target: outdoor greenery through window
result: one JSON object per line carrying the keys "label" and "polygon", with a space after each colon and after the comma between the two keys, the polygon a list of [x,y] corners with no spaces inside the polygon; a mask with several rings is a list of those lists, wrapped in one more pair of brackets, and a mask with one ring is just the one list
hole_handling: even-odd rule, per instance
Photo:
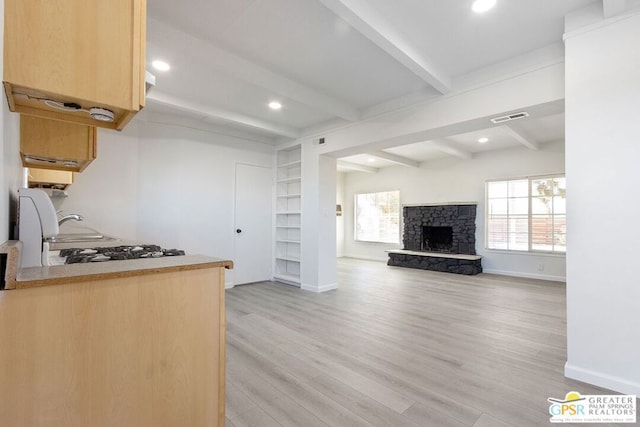
{"label": "outdoor greenery through window", "polygon": [[546,176],[504,181],[487,181],[487,248],[520,251],[534,251],[566,253],[566,180],[564,176]]}
{"label": "outdoor greenery through window", "polygon": [[355,195],[355,240],[369,242],[392,243],[399,243],[400,239],[400,196],[399,191],[391,191],[387,192],[382,192],[362,194]]}

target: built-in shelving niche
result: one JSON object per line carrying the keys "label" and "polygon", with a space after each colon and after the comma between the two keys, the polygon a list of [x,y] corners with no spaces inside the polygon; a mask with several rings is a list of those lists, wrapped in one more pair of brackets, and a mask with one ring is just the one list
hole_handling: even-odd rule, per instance
{"label": "built-in shelving niche", "polygon": [[299,145],[281,150],[277,154],[276,187],[275,251],[274,280],[293,285],[300,286],[301,250],[300,246],[301,234],[301,182],[301,169],[302,165],[301,158],[301,147]]}

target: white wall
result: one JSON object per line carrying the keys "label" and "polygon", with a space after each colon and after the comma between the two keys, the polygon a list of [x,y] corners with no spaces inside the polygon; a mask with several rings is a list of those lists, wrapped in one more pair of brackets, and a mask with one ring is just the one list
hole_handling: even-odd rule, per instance
{"label": "white wall", "polygon": [[[61,207],[66,213],[74,212],[86,215],[85,223],[107,234],[160,245],[167,248],[179,248],[193,254],[201,254],[228,259],[234,259],[234,190],[235,164],[239,162],[273,167],[274,161],[274,148],[269,145],[211,132],[173,125],[135,121],[123,133],[100,131],[98,137],[98,157],[83,173],[76,175],[76,182],[68,189],[69,197],[62,202]],[[227,271],[227,284],[233,283],[233,271]]]}
{"label": "white wall", "polygon": [[[565,280],[565,257],[560,255],[538,255],[485,250],[485,225],[484,221],[485,203],[485,181],[489,179],[511,178],[564,172],[564,146],[562,142],[543,145],[539,151],[534,151],[523,148],[516,148],[485,153],[468,160],[449,158],[432,161],[419,168],[412,168],[399,166],[380,169],[376,174],[353,172],[346,175],[345,182],[345,234],[344,256],[386,261],[387,256],[384,250],[402,248],[402,242],[397,245],[358,242],[354,240],[354,196],[359,193],[396,190],[400,190],[401,204],[409,204],[451,202],[478,202],[476,225],[476,252],[483,257],[483,268],[485,272],[555,280]],[[538,270],[541,263],[544,270]]]}
{"label": "white wall", "polygon": [[98,141],[97,158],[81,173],[75,175],[75,183],[68,188],[69,198],[54,198],[54,205],[65,214],[78,213],[84,216],[85,220],[79,223],[69,221],[62,225],[61,232],[73,232],[76,227],[90,227],[108,235],[136,239],[138,179],[138,125],[132,123],[122,132],[98,129]]}
{"label": "white wall", "polygon": [[566,140],[568,201],[567,312],[568,359],[565,369],[566,376],[625,393],[640,395],[640,278],[637,267],[640,230],[638,223],[640,176],[638,165],[640,157],[640,51],[637,44],[640,39],[640,14],[612,18],[590,27],[580,29],[566,35]]}
{"label": "white wall", "polygon": [[345,207],[344,202],[345,201],[344,194],[345,179],[346,173],[337,173],[336,182],[336,204],[342,205],[343,211],[343,216],[336,216],[336,257],[344,257],[344,211]]}
{"label": "white wall", "polygon": [[[138,238],[157,242],[164,247],[176,247],[190,252],[228,259],[235,259],[234,194],[235,166],[237,162],[273,167],[274,161],[274,147],[267,145],[197,130],[157,124],[151,124],[141,128],[138,163],[139,184],[138,191]],[[227,283],[233,282],[233,270],[227,273]]]}

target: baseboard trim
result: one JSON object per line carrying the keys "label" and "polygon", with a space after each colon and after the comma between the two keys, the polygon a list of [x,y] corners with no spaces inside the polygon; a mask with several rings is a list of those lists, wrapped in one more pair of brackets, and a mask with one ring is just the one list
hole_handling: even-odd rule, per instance
{"label": "baseboard trim", "polygon": [[564,373],[566,377],[611,390],[621,393],[639,396],[640,394],[640,383],[631,381],[618,377],[611,376],[606,374],[583,368],[575,366],[566,361],[565,366]]}
{"label": "baseboard trim", "polygon": [[362,260],[369,261],[387,262],[388,260],[388,256],[384,258],[371,257],[365,256],[349,255],[345,255],[341,258],[346,258]]}
{"label": "baseboard trim", "polygon": [[328,291],[337,289],[338,287],[337,283],[333,283],[335,284],[330,284],[318,286],[313,285],[303,284],[301,285],[301,289],[307,291],[318,293],[320,293]]}
{"label": "baseboard trim", "polygon": [[560,282],[566,282],[566,276],[558,276],[539,274],[516,272],[500,270],[490,269],[483,268],[483,272],[486,273],[500,275],[527,278],[534,279],[551,281]]}

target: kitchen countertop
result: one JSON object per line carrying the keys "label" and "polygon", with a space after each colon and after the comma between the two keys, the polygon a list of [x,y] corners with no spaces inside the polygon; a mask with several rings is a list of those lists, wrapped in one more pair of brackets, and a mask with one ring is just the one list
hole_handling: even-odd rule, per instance
{"label": "kitchen countertop", "polygon": [[8,241],[0,244],[0,252],[8,255],[7,262],[5,290],[29,288],[65,284],[91,280],[101,280],[169,272],[221,267],[233,269],[233,261],[199,255],[191,255],[145,259],[139,259],[41,267],[18,268],[22,243],[18,241]]}

